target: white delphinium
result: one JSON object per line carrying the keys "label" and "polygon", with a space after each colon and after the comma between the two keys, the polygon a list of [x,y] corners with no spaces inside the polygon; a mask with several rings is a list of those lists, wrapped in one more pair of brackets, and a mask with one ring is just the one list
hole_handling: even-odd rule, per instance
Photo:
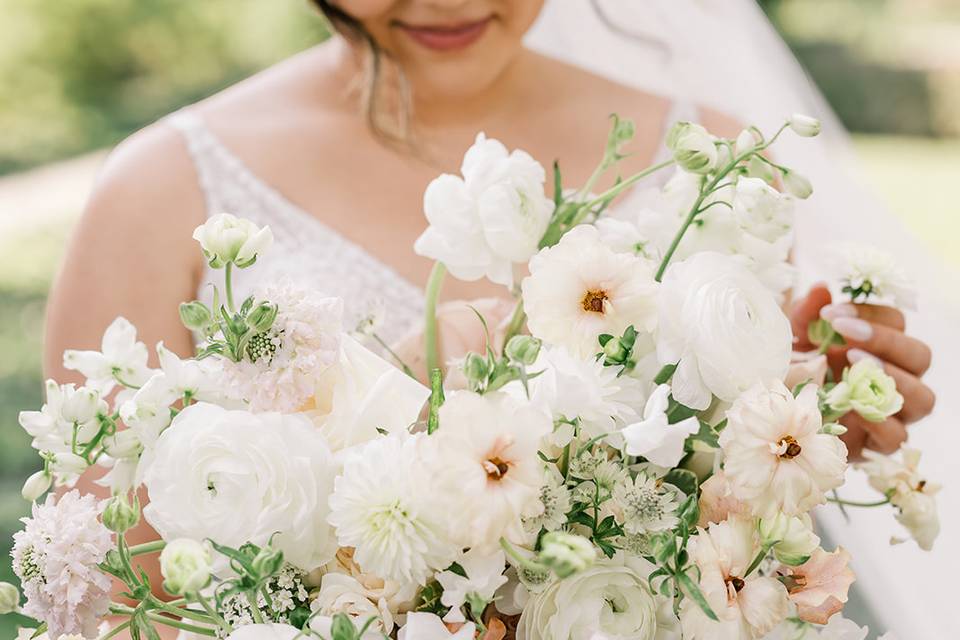
{"label": "white delphinium", "polygon": [[665,485],[657,478],[640,471],[633,480],[618,483],[613,489],[612,497],[622,516],[624,529],[627,534],[645,533],[670,530],[680,522],[677,513],[679,506],[677,493],[669,485]]}
{"label": "white delphinium", "polygon": [[461,626],[455,631],[451,631],[436,614],[424,612],[414,612],[407,615],[406,623],[399,631],[398,640],[474,640],[476,632],[476,626],[472,621]]}
{"label": "white delphinium", "polygon": [[314,394],[316,379],[338,359],[342,331],[343,301],[339,298],[323,297],[308,289],[286,283],[268,286],[258,293],[256,298],[277,305],[277,317],[269,330],[254,337],[247,346],[245,358],[239,362],[222,359],[225,382],[232,395],[247,401],[252,411],[278,411],[288,413],[300,411]]}
{"label": "white delphinium", "polygon": [[431,477],[427,469],[435,436],[398,434],[374,440],[351,450],[345,459],[343,474],[336,478],[333,493],[329,500],[331,511],[329,522],[335,527],[340,546],[355,548],[354,559],[363,570],[388,580],[424,584],[433,572],[447,567],[461,549],[448,535],[450,523],[446,512],[438,508],[435,497],[437,479]]}
{"label": "white delphinium", "polygon": [[825,501],[825,492],[842,485],[846,468],[847,448],[837,436],[821,433],[822,419],[818,404],[817,388],[813,385],[806,385],[796,397],[778,380],[768,386],[757,384],[739,397],[727,413],[728,422],[719,439],[724,455],[724,472],[734,496],[749,505],[755,514],[767,517],[781,511],[788,515],[798,515]]}
{"label": "white delphinium", "polygon": [[741,393],[759,381],[783,377],[788,369],[791,355],[792,333],[789,321],[771,293],[735,258],[705,251],[669,267],[660,290],[657,353],[662,363],[679,363],[672,379],[672,395],[680,403],[697,410],[708,409],[713,395],[730,403]]}
{"label": "white delphinium", "polygon": [[617,253],[602,243],[596,226],[582,225],[566,233],[557,245],[543,250],[530,260],[530,275],[522,281],[523,298],[531,333],[548,343],[565,347],[576,356],[588,357],[601,351],[598,341],[599,334],[621,335],[632,324],[638,332],[649,332],[656,326],[656,284],[650,263],[634,255]]}
{"label": "white delphinium", "polygon": [[732,201],[733,214],[741,228],[747,233],[772,243],[789,234],[793,228],[793,202],[791,198],[782,194],[760,178],[740,177],[736,184]]}
{"label": "white delphinium", "polygon": [[373,631],[383,634],[390,634],[394,627],[394,619],[388,608],[382,607],[367,597],[364,587],[353,577],[337,573],[329,573],[323,576],[320,589],[310,606],[312,611],[322,616],[332,617],[336,614],[344,614],[351,618],[356,627],[361,627],[371,619],[375,619],[368,628]]}
{"label": "white delphinium", "polygon": [[699,570],[699,587],[718,620],[711,620],[692,598],[685,598],[681,605],[681,621],[685,638],[692,640],[713,640],[717,638],[752,640],[759,638],[773,629],[787,617],[789,610],[788,592],[779,581],[771,577],[762,577],[756,572],[746,575],[760,549],[752,520],[736,518],[699,530],[699,535],[691,538],[689,548],[691,558]]}
{"label": "white delphinium", "polygon": [[48,451],[56,453],[72,453],[74,441],[80,446],[84,446],[98,433],[99,427],[98,416],[108,414],[109,407],[96,390],[85,387],[76,388],[73,384],[59,385],[54,380],[48,380],[45,385],[46,393],[46,401],[40,411],[24,411],[19,413],[19,422],[24,429],[33,439],[31,446],[38,451]]}
{"label": "white delphinium", "polygon": [[919,473],[920,450],[903,447],[900,451],[900,459],[868,450],[862,452],[867,461],[855,465],[858,469],[866,473],[871,486],[878,491],[889,497],[891,504],[899,509],[896,518],[910,533],[922,549],[930,551],[940,531],[940,526],[935,496],[941,489],[940,485],[927,479]]}
{"label": "white delphinium", "polygon": [[842,378],[827,394],[825,400],[831,410],[839,414],[854,411],[866,420],[873,422],[881,422],[890,416],[897,414],[903,407],[904,399],[897,389],[896,382],[890,375],[886,374],[879,363],[870,357],[858,361],[843,371]]}
{"label": "white delphinium", "polygon": [[645,457],[649,461],[656,465],[667,468],[676,466],[684,454],[684,444],[687,437],[698,432],[700,427],[699,420],[695,417],[691,417],[674,424],[669,424],[666,413],[669,405],[670,385],[663,384],[658,386],[648,400],[644,410],[642,420],[628,425],[621,430],[621,435],[625,443],[625,450],[628,455]]}
{"label": "white delphinium", "polygon": [[554,464],[544,464],[545,481],[540,490],[540,499],[543,509],[538,515],[524,518],[523,523],[526,530],[532,534],[537,534],[542,529],[553,531],[560,529],[567,521],[567,515],[572,505],[570,492],[565,483],[563,476]]}
{"label": "white delphinium", "polygon": [[465,154],[461,168],[462,177],[444,174],[430,182],[424,195],[424,212],[430,225],[414,244],[415,252],[443,263],[454,277],[463,280],[475,280],[485,277],[496,283],[508,286],[514,285],[514,265],[525,263],[535,252],[552,216],[554,203],[544,195],[545,170],[531,156],[520,150],[509,152],[503,144],[480,133],[472,146]]}
{"label": "white delphinium", "polygon": [[81,496],[75,489],[57,499],[50,495],[43,505],[34,504],[31,517],[23,518],[24,529],[15,534],[12,552],[14,571],[20,580],[27,600],[22,613],[46,623],[51,637],[58,638],[66,634],[79,634],[86,638],[96,637],[98,623],[109,611],[111,579],[99,570],[98,565],[114,547],[110,531],[98,521],[100,509],[93,495]]}
{"label": "white delphinium", "polygon": [[[429,437],[437,442],[438,451],[431,488],[460,516],[451,520],[458,542],[465,547],[495,547],[502,536],[513,542],[522,542],[526,537],[521,518],[537,515],[542,507],[539,498],[544,476],[538,452],[541,439],[553,430],[551,420],[538,409],[502,393],[489,393],[482,396],[468,391],[459,391],[450,395],[440,410],[438,431]],[[470,510],[463,511],[464,504],[475,505]]]}
{"label": "white delphinium", "polygon": [[874,297],[891,303],[899,307],[912,310],[916,308],[916,288],[914,283],[901,268],[893,255],[874,246],[851,244],[844,244],[831,248],[829,262],[836,277],[843,285],[843,291],[849,294],[855,301],[868,299]]}
{"label": "white delphinium", "polygon": [[456,572],[448,570],[438,573],[435,577],[443,589],[441,600],[442,604],[451,608],[443,620],[449,623],[458,623],[465,622],[462,608],[466,603],[472,607],[476,603],[481,610],[494,599],[494,595],[498,588],[506,582],[507,578],[503,575],[506,563],[504,551],[500,550],[489,553],[480,549],[472,549],[458,556],[456,562],[467,576],[465,577]]}
{"label": "white delphinium", "polygon": [[253,264],[258,256],[266,251],[273,242],[272,232],[268,226],[259,227],[249,220],[226,213],[219,213],[209,217],[205,223],[194,230],[193,237],[199,243],[212,268],[221,268],[230,262],[242,268]]}
{"label": "white delphinium", "polygon": [[711,134],[701,125],[689,122],[676,122],[667,133],[666,143],[678,165],[686,171],[696,174],[707,174],[716,167],[718,160],[717,138]]}
{"label": "white delphinium", "polygon": [[[262,546],[272,539],[289,562],[306,570],[321,565],[333,557],[337,545],[327,521],[327,498],[332,490],[335,467],[333,457],[322,436],[305,416],[272,413],[254,414],[244,411],[233,411],[201,402],[183,409],[144,457],[146,472],[143,480],[151,501],[144,509],[145,518],[165,540],[182,537],[198,540],[210,539],[235,548],[249,541]],[[225,561],[218,557],[217,574],[225,570]]]}
{"label": "white delphinium", "polygon": [[129,321],[122,317],[117,317],[108,327],[103,335],[100,351],[92,351],[66,350],[63,355],[63,363],[65,368],[79,372],[87,378],[86,386],[94,389],[103,395],[107,395],[119,384],[126,387],[138,387],[143,385],[152,373],[147,365],[148,353],[146,346],[137,340],[137,330]]}

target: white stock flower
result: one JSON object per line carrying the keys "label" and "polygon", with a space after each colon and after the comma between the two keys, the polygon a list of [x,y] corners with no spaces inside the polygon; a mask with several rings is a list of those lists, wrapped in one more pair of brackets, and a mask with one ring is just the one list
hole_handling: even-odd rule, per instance
{"label": "white stock flower", "polygon": [[315,600],[311,604],[311,610],[319,615],[331,618],[336,614],[344,614],[351,618],[355,626],[362,627],[372,618],[374,622],[367,629],[387,635],[393,630],[394,622],[391,612],[384,606],[382,607],[367,597],[364,587],[353,577],[338,573],[329,573],[323,576],[320,588]]}
{"label": "white stock flower", "polygon": [[407,615],[406,623],[399,631],[398,640],[473,640],[475,636],[475,624],[471,622],[465,624],[456,631],[450,631],[440,618],[433,613],[419,612],[414,612]]}
{"label": "white stock flower", "polygon": [[249,220],[226,213],[219,213],[209,217],[207,221],[194,230],[193,238],[199,242],[212,268],[222,268],[228,263],[233,263],[240,267],[248,266],[254,262],[259,254],[264,253],[273,242],[273,236],[269,227],[265,226],[261,228]]}
{"label": "white stock flower", "polygon": [[532,596],[521,616],[517,630],[517,640],[580,640],[596,638],[629,638],[633,640],[654,640],[664,636],[658,636],[658,603],[648,585],[647,578],[652,568],[644,560],[619,554],[612,559],[603,559],[584,570],[553,583],[541,592]]}
{"label": "white stock flower", "polygon": [[676,513],[679,506],[677,493],[670,489],[668,485],[664,486],[660,480],[641,471],[633,479],[617,483],[612,492],[612,498],[621,511],[625,533],[632,534],[654,532],[667,530],[677,526],[679,519]]}
{"label": "white stock flower", "polygon": [[662,363],[679,363],[672,379],[672,395],[680,403],[697,410],[709,408],[713,394],[725,402],[732,402],[741,393],[759,381],[784,377],[791,358],[792,332],[789,321],[771,293],[736,259],[713,252],[704,252],[669,267],[660,290],[657,353]]}
{"label": "white stock flower", "polygon": [[677,465],[684,454],[684,444],[688,436],[698,433],[700,425],[697,417],[691,417],[674,424],[668,424],[667,411],[671,389],[668,384],[658,386],[647,401],[641,421],[630,424],[620,431],[625,443],[625,450],[628,455],[645,457],[649,461],[656,465],[669,468]]}
{"label": "white stock flower", "polygon": [[[149,493],[150,503],[144,509],[144,517],[164,539],[187,537],[196,540],[210,539],[235,548],[249,541],[264,546],[276,532],[274,544],[291,564],[308,570],[333,558],[336,546],[330,526],[326,523],[328,497],[332,490],[335,470],[331,452],[310,421],[302,415],[260,414],[231,410],[201,402],[184,409],[158,439],[156,445],[144,454],[146,471],[143,481]],[[218,558],[217,573],[225,570],[225,562]]]}
{"label": "white stock flower", "polygon": [[637,256],[615,252],[602,243],[596,226],[582,225],[566,233],[557,245],[544,249],[530,260],[530,275],[522,281],[523,298],[531,333],[548,343],[562,346],[578,357],[588,357],[601,351],[597,336],[604,333],[619,336],[632,324],[638,332],[650,332],[656,325],[656,284],[650,264]]}
{"label": "white stock flower", "polygon": [[544,195],[544,168],[525,152],[518,150],[509,153],[503,144],[480,133],[472,146],[465,154],[461,168],[462,177],[444,174],[432,181],[424,194],[424,212],[430,225],[415,243],[415,253],[444,263],[454,277],[463,280],[475,280],[485,277],[499,284],[510,286],[514,283],[514,264],[526,262],[536,251],[553,213],[553,202]]}
{"label": "white stock flower", "polygon": [[448,537],[449,522],[448,514],[437,506],[435,480],[427,471],[435,436],[395,434],[351,449],[344,460],[342,474],[336,478],[332,495],[329,500],[331,511],[329,522],[335,527],[340,546],[355,548],[354,559],[363,571],[391,580],[424,584],[432,573],[448,566],[461,548]]}
{"label": "white stock flower", "polygon": [[798,515],[825,501],[825,493],[843,484],[847,454],[846,447],[838,437],[820,432],[822,422],[816,386],[806,385],[796,398],[779,380],[767,385],[757,384],[739,397],[727,413],[728,422],[719,439],[724,455],[724,472],[734,496],[749,505],[755,514],[769,517],[780,511],[788,515]]}
{"label": "white stock flower", "polygon": [[58,638],[66,634],[79,634],[86,638],[96,637],[98,623],[109,611],[111,579],[99,570],[98,564],[104,561],[108,552],[114,548],[111,533],[98,520],[100,509],[93,495],[81,496],[75,489],[57,499],[50,495],[43,505],[33,504],[32,517],[23,518],[24,528],[15,534],[12,552],[13,568],[22,585],[27,600],[22,613],[46,623],[51,637]]}
{"label": "white stock flower", "polygon": [[129,321],[122,317],[118,317],[109,325],[102,338],[101,351],[66,350],[63,355],[64,368],[81,372],[87,379],[86,385],[104,395],[109,394],[118,383],[128,386],[142,386],[150,376],[150,370],[147,365],[148,354],[146,346],[137,340],[137,330]]}
{"label": "white stock flower", "polygon": [[742,177],[736,183],[732,203],[734,216],[743,230],[752,235],[772,243],[790,233],[793,227],[793,203],[789,197],[783,195],[760,178]]}
{"label": "white stock flower", "polygon": [[160,567],[164,580],[164,587],[168,593],[179,595],[191,593],[199,593],[210,581],[212,568],[210,554],[204,544],[195,540],[187,538],[180,538],[168,542],[160,554]]}
{"label": "white stock flower", "polygon": [[451,609],[443,620],[452,623],[465,622],[461,607],[468,602],[468,598],[474,598],[486,603],[491,602],[497,589],[507,581],[504,571],[506,564],[505,553],[500,550],[489,553],[480,549],[471,549],[460,556],[456,561],[466,574],[466,577],[449,570],[438,573],[435,578],[443,588],[441,603]]}
{"label": "white stock flower", "polygon": [[916,308],[916,286],[897,263],[893,255],[876,247],[868,245],[843,244],[832,248],[829,256],[829,262],[837,278],[843,286],[843,291],[850,294],[855,300],[875,297],[911,311]]}
{"label": "white stock flower", "polygon": [[843,413],[854,411],[866,420],[873,422],[881,422],[902,410],[904,398],[898,391],[895,380],[884,372],[880,364],[871,358],[864,358],[843,371],[842,378],[826,395],[826,402],[832,411]]}
{"label": "white stock flower", "polygon": [[286,624],[273,623],[269,624],[259,624],[247,625],[237,628],[227,636],[225,640],[295,640],[304,637],[300,629]]}

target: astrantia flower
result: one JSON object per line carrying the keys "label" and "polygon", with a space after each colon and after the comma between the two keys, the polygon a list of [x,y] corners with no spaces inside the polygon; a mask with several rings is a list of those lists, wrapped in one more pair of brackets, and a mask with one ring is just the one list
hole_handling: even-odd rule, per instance
{"label": "astrantia flower", "polygon": [[894,256],[873,246],[865,245],[844,244],[836,247],[831,252],[830,259],[832,270],[842,284],[844,292],[848,293],[854,301],[863,301],[872,297],[887,301],[899,307],[913,310],[916,306],[916,286],[897,263]]}
{"label": "astrantia flower", "polygon": [[771,516],[780,511],[788,515],[800,514],[825,501],[825,492],[842,485],[848,451],[842,441],[833,435],[819,433],[822,423],[816,387],[808,384],[796,398],[780,381],[775,381],[768,387],[758,384],[742,395],[727,413],[728,423],[719,438],[725,456],[724,472],[734,496],[748,504],[756,515]]}
{"label": "astrantia flower", "polygon": [[544,195],[545,173],[543,167],[524,151],[509,152],[503,144],[480,133],[474,144],[465,154],[461,168],[462,177],[444,174],[432,181],[424,194],[424,211],[430,225],[414,244],[416,253],[444,263],[454,277],[463,280],[476,280],[484,276],[500,285],[511,286],[514,282],[514,264],[526,262],[537,250],[553,211],[553,202]]}
{"label": "astrantia flower", "polygon": [[622,335],[625,329],[632,324],[640,332],[653,330],[656,323],[656,284],[650,264],[637,256],[615,252],[601,242],[597,229],[589,224],[571,229],[554,247],[544,249],[530,261],[530,275],[522,282],[523,298],[531,333],[548,343],[562,346],[578,357],[588,357],[601,351],[598,341],[599,334]]}
{"label": "astrantia flower", "polygon": [[671,266],[667,272],[660,291],[657,354],[662,363],[679,363],[672,379],[672,395],[679,403],[701,411],[709,406],[713,395],[730,403],[742,392],[758,382],[774,378],[782,379],[790,362],[792,338],[790,323],[770,292],[737,259],[712,252],[704,252]]}
{"label": "astrantia flower", "polygon": [[754,640],[762,637],[787,617],[789,604],[786,589],[777,579],[745,573],[760,550],[752,520],[734,519],[710,526],[691,539],[690,554],[700,573],[699,587],[719,621],[712,621],[692,598],[685,598],[681,606],[681,621],[685,638],[692,640]]}
{"label": "astrantia flower", "polygon": [[410,436],[398,435],[380,438],[351,450],[344,462],[344,473],[336,478],[333,494],[330,498],[330,522],[335,528],[340,545],[354,548],[354,559],[364,571],[388,580],[424,584],[431,574],[448,566],[460,550],[459,546],[450,540],[448,514],[437,506],[435,499],[435,481],[425,469],[430,453],[426,450],[434,444],[425,434]]}
{"label": "astrantia flower", "polygon": [[104,395],[109,394],[118,383],[128,386],[140,386],[150,377],[150,370],[147,365],[148,354],[146,346],[142,342],[138,342],[136,328],[123,317],[118,317],[109,325],[102,338],[101,351],[88,351],[68,350],[63,353],[64,368],[78,371],[87,378],[86,386],[93,388]]}
{"label": "astrantia flower", "polygon": [[830,554],[819,547],[813,553],[808,561],[800,566],[789,568],[783,572],[787,576],[786,583],[790,599],[797,607],[799,617],[808,622],[825,625],[832,616],[842,610],[848,598],[848,591],[855,579],[854,572],[849,568],[850,554],[841,547]]}
{"label": "astrantia flower", "polygon": [[669,424],[666,412],[669,405],[670,386],[665,384],[657,387],[648,400],[643,413],[643,420],[627,425],[621,432],[627,454],[633,456],[642,456],[654,464],[669,468],[677,465],[684,454],[684,444],[688,436],[699,432],[700,425],[697,417],[691,417],[674,424]]}
{"label": "astrantia flower", "polygon": [[252,411],[277,411],[289,413],[300,410],[314,393],[315,381],[338,357],[342,328],[343,302],[340,298],[322,297],[309,290],[285,284],[266,287],[257,297],[278,306],[277,317],[271,329],[255,337],[247,347],[247,357],[239,362],[223,359],[225,380],[234,395],[248,401]]}
{"label": "astrantia flower", "polygon": [[880,422],[900,411],[903,406],[904,398],[898,391],[895,380],[885,372],[877,362],[869,357],[858,361],[850,367],[844,370],[841,381],[826,394],[826,402],[832,411],[839,413],[854,411],[866,420],[873,422]]}
{"label": "astrantia flower", "polygon": [[544,466],[546,479],[540,491],[540,501],[543,507],[542,511],[536,516],[524,518],[523,523],[525,528],[528,532],[536,534],[542,529],[553,531],[560,529],[567,522],[567,514],[571,507],[570,491],[566,486],[563,476],[554,464],[548,464]]}
{"label": "astrantia flower", "polygon": [[624,530],[629,534],[662,531],[670,529],[677,525],[679,520],[676,514],[679,504],[676,493],[656,478],[641,472],[631,481],[623,482],[614,487],[612,495],[613,499],[623,514]]}
{"label": "astrantia flower", "polygon": [[32,517],[22,519],[25,528],[14,535],[13,568],[21,583],[27,601],[23,608],[24,614],[47,623],[50,636],[56,638],[66,634],[80,634],[88,639],[97,637],[97,625],[109,610],[111,579],[100,571],[97,565],[105,560],[107,552],[113,548],[111,534],[98,520],[100,509],[93,495],[81,496],[75,489],[58,499],[50,495],[42,506],[34,503]]}

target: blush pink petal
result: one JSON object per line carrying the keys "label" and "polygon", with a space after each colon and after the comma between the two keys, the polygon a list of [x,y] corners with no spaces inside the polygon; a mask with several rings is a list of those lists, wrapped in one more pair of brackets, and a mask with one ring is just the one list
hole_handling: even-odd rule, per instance
{"label": "blush pink petal", "polygon": [[806,563],[791,570],[791,575],[802,579],[804,584],[789,590],[789,597],[798,608],[798,616],[805,621],[816,624],[826,624],[830,617],[842,609],[848,598],[848,590],[856,578],[849,566],[850,554],[840,546],[833,553],[828,553],[821,549],[817,549]]}

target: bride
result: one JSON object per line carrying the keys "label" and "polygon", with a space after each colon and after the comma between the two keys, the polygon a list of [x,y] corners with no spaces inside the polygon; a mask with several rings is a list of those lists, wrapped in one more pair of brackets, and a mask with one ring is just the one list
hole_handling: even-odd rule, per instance
{"label": "bride", "polygon": [[[689,77],[663,75],[664,66],[678,43],[641,18],[639,32],[610,17],[603,5],[618,4],[567,0],[493,0],[315,0],[337,31],[327,42],[144,129],[119,146],[105,166],[76,233],[49,302],[46,374],[66,382],[70,377],[55,356],[67,348],[95,348],[102,329],[118,314],[131,319],[148,345],[165,337],[166,346],[185,356],[193,350],[192,338],[172,311],[182,301],[207,297],[213,273],[206,269],[189,235],[210,214],[225,211],[271,226],[276,239],[271,260],[243,273],[245,290],[272,279],[288,276],[346,300],[353,323],[378,312],[387,314],[381,340],[412,344],[423,309],[423,287],[432,263],[414,254],[413,243],[426,226],[421,203],[424,186],[440,172],[456,173],[463,153],[479,130],[529,153],[546,166],[559,158],[566,185],[584,184],[602,152],[595,143],[605,138],[610,112],[634,120],[637,131],[624,172],[645,168],[662,153],[665,130],[675,120],[697,120],[719,135],[737,136],[744,113],[732,116],[674,96]],[[847,444],[855,455],[865,446],[891,453],[907,438],[906,425],[930,413],[934,396],[920,379],[930,363],[930,350],[923,342],[904,333],[903,315],[884,307],[831,305],[827,289],[819,286],[794,304],[795,331],[802,341],[807,323],[824,312],[852,345],[851,360],[868,352],[885,361],[906,398],[903,413],[877,426],[848,417]],[[557,59],[561,56],[603,72],[588,57],[618,38],[650,53],[645,64],[618,57],[605,75],[662,74],[656,91],[628,87]],[[440,317],[444,356],[455,357],[479,341],[480,330],[465,304],[452,302]],[[472,300],[494,324],[511,310],[502,290],[489,283],[450,280],[443,294],[448,301]],[[606,30],[581,61],[590,30]],[[625,209],[639,192],[636,188],[616,205]],[[842,368],[847,354],[837,349],[833,364]],[[528,43],[553,53],[549,57],[524,44]]]}

